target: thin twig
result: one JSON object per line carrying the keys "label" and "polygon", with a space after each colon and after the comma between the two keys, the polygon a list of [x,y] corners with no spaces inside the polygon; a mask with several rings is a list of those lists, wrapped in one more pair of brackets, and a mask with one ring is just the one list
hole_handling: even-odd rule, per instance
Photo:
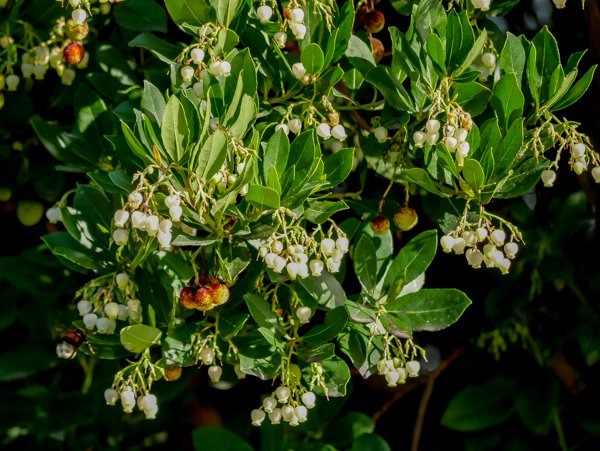
{"label": "thin twig", "polygon": [[427,376],[427,383],[420,402],[418,413],[413,432],[413,437],[412,442],[411,451],[418,451],[419,447],[420,438],[422,433],[427,407],[432,394],[436,376],[432,373]]}
{"label": "thin twig", "polygon": [[[392,396],[382,405],[380,409],[373,414],[372,418],[375,423],[399,400],[405,395],[409,393],[421,385],[426,383],[429,377],[422,377],[411,381],[411,382],[401,386],[393,392]],[[464,352],[464,348],[461,347],[454,350],[452,354],[441,362],[437,368],[429,375],[435,379],[455,360]]]}

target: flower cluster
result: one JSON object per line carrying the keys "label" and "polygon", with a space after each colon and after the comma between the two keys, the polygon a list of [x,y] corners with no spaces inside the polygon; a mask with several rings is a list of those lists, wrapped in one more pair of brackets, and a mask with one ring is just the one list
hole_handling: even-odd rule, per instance
{"label": "flower cluster", "polygon": [[479,9],[484,12],[490,10],[491,0],[471,0],[472,5],[475,9]]}
{"label": "flower cluster", "polygon": [[129,230],[124,227],[130,222],[131,228],[146,233],[152,237],[156,237],[161,248],[166,249],[170,249],[172,238],[172,232],[173,222],[179,222],[182,215],[182,210],[180,197],[177,193],[173,193],[165,197],[164,203],[169,213],[169,218],[160,216],[158,213],[151,210],[148,205],[150,198],[145,199],[141,192],[134,191],[128,195],[128,200],[124,208],[116,211],[114,215],[114,221],[116,228],[113,233],[113,239],[117,245],[123,245],[127,243],[129,236]]}
{"label": "flower cluster", "polygon": [[[593,179],[596,183],[600,183],[600,159],[597,153],[592,150],[582,142],[578,142],[570,144],[570,153],[569,164],[572,170],[578,175],[580,175],[587,170],[590,163],[591,162],[594,166],[590,172]],[[557,174],[553,169],[549,168],[541,172],[541,179],[544,187],[552,187],[557,178]],[[557,166],[558,158],[551,166]]]}
{"label": "flower cluster", "polygon": [[420,363],[416,360],[412,360],[404,362],[401,358],[395,357],[392,359],[384,359],[380,360],[377,366],[378,374],[384,376],[388,384],[388,386],[393,387],[406,382],[407,377],[416,377],[419,375],[420,367]]}
{"label": "flower cluster", "polygon": [[127,385],[119,391],[114,388],[109,388],[104,391],[104,397],[107,405],[114,406],[120,400],[122,408],[125,413],[132,413],[135,407],[145,414],[146,419],[155,419],[158,412],[158,408],[157,399],[155,395],[149,393],[141,394],[137,394],[135,390],[131,386]]}
{"label": "flower cluster", "polygon": [[[287,7],[283,12],[283,21],[281,24],[279,31],[276,32],[273,37],[275,44],[280,48],[284,48],[288,38],[287,31],[289,30],[297,40],[303,40],[307,31],[306,25],[304,23],[304,11],[297,2],[294,0],[289,3]],[[261,22],[266,22],[270,21],[274,14],[273,7],[263,4],[257,8],[256,13]]]}
{"label": "flower cluster", "polygon": [[510,268],[512,259],[514,259],[519,250],[519,244],[513,240],[514,236],[512,236],[510,241],[506,241],[507,236],[504,230],[498,228],[494,228],[487,226],[478,227],[474,230],[463,230],[461,233],[459,229],[441,237],[440,243],[444,252],[449,253],[454,253],[458,255],[465,255],[468,264],[474,268],[481,268],[482,264],[489,268],[498,268],[503,274],[507,274]]}
{"label": "flower cluster", "polygon": [[252,424],[259,427],[268,415],[272,424],[280,424],[282,420],[292,426],[297,426],[307,420],[308,410],[315,407],[316,395],[311,391],[306,391],[301,394],[287,386],[279,386],[271,395],[263,399],[262,406],[258,409],[252,410],[251,415]]}
{"label": "flower cluster", "polygon": [[472,119],[469,113],[461,110],[457,110],[448,114],[448,120],[442,127],[440,121],[432,117],[427,121],[423,130],[414,132],[413,137],[414,143],[416,147],[421,147],[426,144],[431,145],[436,145],[440,139],[440,129],[442,132],[442,141],[449,152],[455,155],[457,166],[462,167],[464,162],[470,151],[470,145],[467,141],[469,131],[472,127]]}
{"label": "flower cluster", "polygon": [[280,236],[274,235],[259,249],[259,253],[269,268],[280,274],[285,270],[290,279],[305,278],[311,276],[319,276],[326,267],[329,272],[338,272],[344,255],[349,251],[349,239],[343,235],[339,235],[336,240],[330,237],[322,239],[318,244],[314,237],[303,235],[298,236],[304,240],[300,243],[297,236],[290,237],[286,235]]}
{"label": "flower cluster", "polygon": [[101,334],[114,334],[117,324],[116,320],[125,321],[135,324],[142,322],[142,306],[139,300],[129,296],[130,286],[130,279],[128,273],[119,273],[115,275],[114,282],[120,291],[119,295],[115,295],[110,287],[101,286],[92,292],[86,291],[86,299],[79,300],[76,306],[79,314],[82,318],[82,322],[87,330],[95,330]]}

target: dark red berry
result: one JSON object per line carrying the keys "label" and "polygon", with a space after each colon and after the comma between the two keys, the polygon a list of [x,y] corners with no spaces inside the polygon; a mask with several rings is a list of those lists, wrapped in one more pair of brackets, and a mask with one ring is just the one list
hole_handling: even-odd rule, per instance
{"label": "dark red berry", "polygon": [[211,289],[206,287],[201,287],[196,290],[194,296],[195,308],[202,311],[206,311],[212,309],[215,305],[215,301]]}
{"label": "dark red berry", "polygon": [[66,47],[63,51],[63,56],[65,60],[68,64],[74,65],[79,64],[82,60],[85,54],[85,50],[82,44],[75,42],[73,42]]}
{"label": "dark red berry", "polygon": [[368,12],[364,15],[363,20],[363,25],[365,29],[368,33],[377,33],[382,30],[385,24],[385,18],[384,14],[379,11],[375,10]]}
{"label": "dark red berry", "polygon": [[222,305],[228,301],[230,296],[230,290],[226,285],[218,283],[213,285],[211,290],[214,302],[215,302],[215,306]]}
{"label": "dark red berry", "polygon": [[389,219],[383,216],[378,216],[372,220],[370,224],[371,228],[375,234],[382,234],[386,233],[389,229],[390,227],[390,223]]}
{"label": "dark red berry", "polygon": [[194,294],[194,290],[191,288],[186,286],[181,290],[180,297],[180,301],[183,307],[187,309],[191,309],[195,308]]}

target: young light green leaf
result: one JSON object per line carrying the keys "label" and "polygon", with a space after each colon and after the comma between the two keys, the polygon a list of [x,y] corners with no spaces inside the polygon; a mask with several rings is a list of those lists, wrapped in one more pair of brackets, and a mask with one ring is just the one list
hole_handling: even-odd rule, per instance
{"label": "young light green leaf", "polygon": [[120,332],[120,337],[121,343],[126,350],[133,353],[139,353],[152,346],[152,345],[159,344],[162,333],[159,329],[143,324],[137,324],[125,327]]}
{"label": "young light green leaf", "polygon": [[245,199],[261,211],[280,208],[280,197],[276,190],[256,184],[251,184],[247,193]]}
{"label": "young light green leaf", "polygon": [[481,188],[485,182],[485,174],[483,169],[481,165],[477,160],[473,159],[468,159],[464,162],[463,171],[463,175],[465,180],[469,186],[476,190]]}
{"label": "young light green leaf", "polygon": [[206,141],[199,152],[196,170],[196,174],[207,181],[220,170],[227,155],[227,138],[224,132],[220,130],[216,130]]}
{"label": "young light green leaf", "polygon": [[301,61],[304,67],[309,74],[316,74],[320,72],[323,68],[324,62],[324,56],[323,52],[319,46],[315,43],[311,43],[302,50],[301,57]]}
{"label": "young light green leaf", "polygon": [[161,134],[162,140],[166,151],[173,162],[179,162],[183,156],[188,142],[189,128],[187,120],[185,116],[184,110],[177,96],[172,95],[169,99],[166,105],[162,121]]}

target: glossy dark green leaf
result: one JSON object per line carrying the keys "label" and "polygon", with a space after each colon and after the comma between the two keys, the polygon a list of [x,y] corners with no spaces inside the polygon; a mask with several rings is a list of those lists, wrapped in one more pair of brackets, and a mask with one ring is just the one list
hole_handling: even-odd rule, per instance
{"label": "glossy dark green leaf", "polygon": [[126,2],[116,4],[114,7],[114,15],[117,22],[120,26],[126,29],[136,31],[150,31],[167,32],[167,19],[165,11],[159,4],[152,0],[131,0]]}
{"label": "glossy dark green leaf", "polygon": [[280,196],[276,190],[256,184],[251,184],[245,197],[245,199],[257,208],[262,211],[276,209],[280,207]]}
{"label": "glossy dark green leaf", "polygon": [[462,170],[464,178],[468,185],[475,190],[477,190],[481,188],[485,182],[485,173],[481,165],[477,160],[471,159],[467,159],[464,163],[463,169]]}
{"label": "glossy dark green leaf", "polygon": [[492,95],[490,102],[498,118],[500,124],[504,130],[508,130],[513,122],[521,118],[523,114],[524,101],[524,97],[517,80],[515,74],[506,74],[494,86]]}
{"label": "glossy dark green leaf", "polygon": [[326,314],[324,324],[317,325],[310,329],[303,335],[302,340],[309,346],[314,347],[325,343],[335,338],[344,328],[348,320],[348,312],[344,306],[339,306],[330,311]]}
{"label": "glossy dark green leaf", "polygon": [[241,437],[230,430],[222,427],[208,426],[192,430],[192,441],[195,451],[202,451],[215,450],[224,451],[253,451],[253,448],[245,441]]}
{"label": "glossy dark green leaf", "polygon": [[377,263],[376,250],[377,250],[373,241],[368,235],[363,234],[360,238],[354,249],[353,256],[355,271],[358,278],[365,290],[372,293],[377,283]]}
{"label": "glossy dark green leaf", "polygon": [[327,221],[331,216],[337,212],[344,210],[348,208],[347,204],[343,201],[309,201],[304,213],[307,220],[315,224],[321,224]]}
{"label": "glossy dark green leaf", "polygon": [[324,62],[324,54],[320,47],[317,44],[313,43],[307,46],[302,50],[301,57],[301,61],[306,70],[310,74],[316,74],[320,72],[323,68]]}
{"label": "glossy dark green leaf", "polygon": [[344,304],[346,297],[343,287],[334,276],[329,273],[324,271],[319,277],[312,276],[298,281],[307,292],[318,304],[323,306],[328,309],[333,309]]}
{"label": "glossy dark green leaf", "polygon": [[412,331],[435,331],[443,329],[457,321],[471,303],[468,297],[461,291],[454,289],[422,289],[419,291],[402,296],[390,301],[386,305],[386,310],[391,313],[397,315],[409,325]]}

